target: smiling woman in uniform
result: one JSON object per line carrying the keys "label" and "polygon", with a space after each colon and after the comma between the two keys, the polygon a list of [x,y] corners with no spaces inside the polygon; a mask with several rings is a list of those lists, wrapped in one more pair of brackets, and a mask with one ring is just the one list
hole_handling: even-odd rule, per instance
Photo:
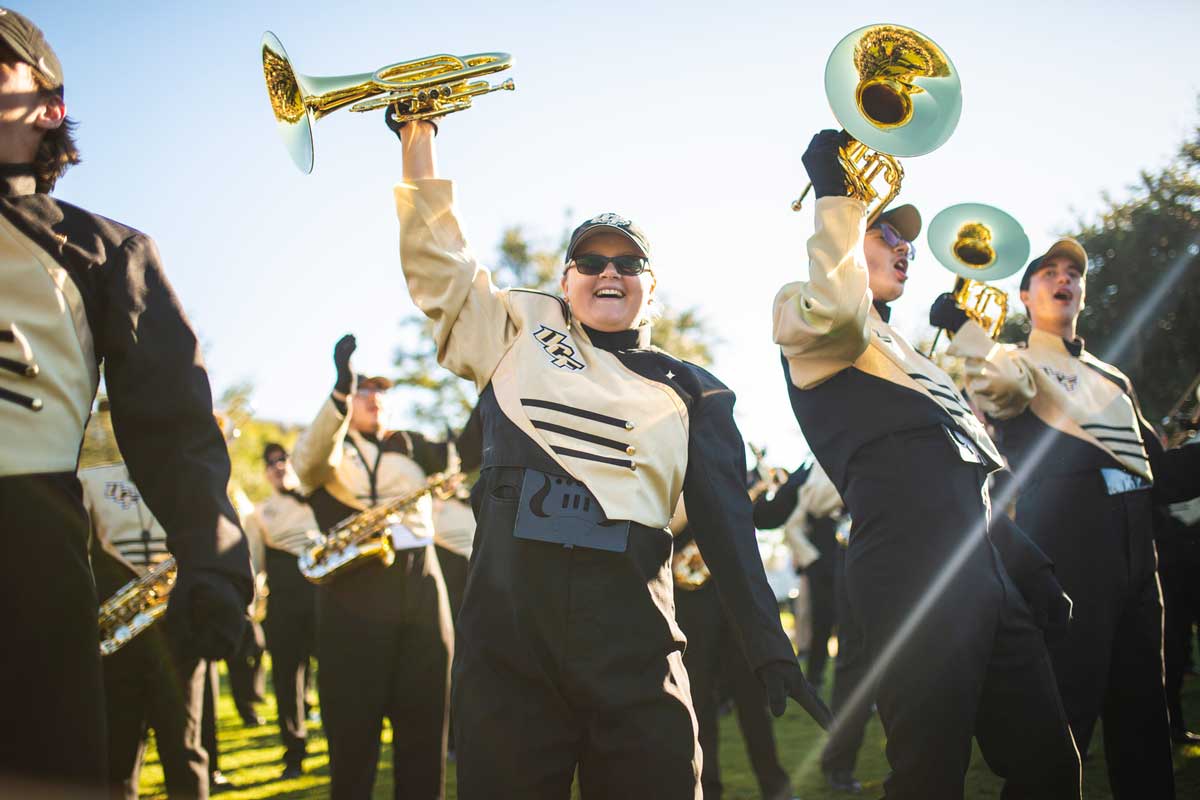
{"label": "smiling woman in uniform", "polygon": [[651,346],[648,308],[656,288],[647,239],[636,225],[615,213],[596,216],[577,227],[568,245],[561,284],[564,297],[494,286],[489,272],[477,264],[459,227],[452,182],[436,177],[433,124],[421,122],[401,126],[405,182],[394,191],[401,230],[401,260],[411,296],[433,323],[440,364],[478,386],[484,435],[483,473],[472,495],[479,528],[458,626],[452,693],[460,797],[567,798],[577,768],[586,797],[697,798],[701,759],[682,652],[685,640],[675,624],[669,519],[681,492],[686,490],[692,526],[723,598],[737,623],[745,653],[762,680],[776,713],[782,713],[789,692],[823,720],[828,714],[807,685],[783,632],[757,549],[746,489],[743,441],[733,421],[734,394],[710,374]]}

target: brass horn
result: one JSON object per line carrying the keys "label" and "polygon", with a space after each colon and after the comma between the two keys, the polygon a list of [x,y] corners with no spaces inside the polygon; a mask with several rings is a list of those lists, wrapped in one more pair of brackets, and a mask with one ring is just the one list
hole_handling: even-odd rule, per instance
{"label": "brass horn", "polygon": [[362,112],[392,106],[395,117],[404,120],[417,120],[440,116],[469,108],[474,97],[500,90],[513,90],[515,86],[511,78],[493,86],[479,77],[509,68],[513,62],[508,53],[483,53],[460,56],[441,54],[385,66],[373,72],[338,76],[308,76],[295,71],[278,37],[268,31],[262,35],[263,70],[270,103],[281,137],[296,166],[304,173],[311,173],[313,165],[312,122],[348,105],[353,112]]}
{"label": "brass horn", "polygon": [[[868,205],[868,225],[898,196],[904,172],[897,158],[925,155],[943,145],[956,128],[961,112],[961,86],[957,71],[944,51],[930,38],[913,29],[897,25],[883,24],[859,28],[842,39],[830,54],[825,71],[825,91],[835,117],[852,138],[838,153],[845,172],[850,195]],[[797,212],[811,188],[811,182],[791,206]]]}
{"label": "brass horn", "polygon": [[[1008,297],[1006,292],[985,282],[1010,277],[1024,266],[1030,254],[1030,242],[1022,227],[1012,216],[997,208],[985,204],[965,203],[948,207],[937,214],[928,227],[927,242],[931,252],[940,263],[957,276],[953,294],[956,304],[994,339],[999,332],[1007,316]],[[940,328],[930,352],[931,356],[941,334]]]}

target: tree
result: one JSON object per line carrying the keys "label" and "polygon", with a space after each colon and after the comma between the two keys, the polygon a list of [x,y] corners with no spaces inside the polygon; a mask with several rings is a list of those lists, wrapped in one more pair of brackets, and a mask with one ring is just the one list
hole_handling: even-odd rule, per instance
{"label": "tree", "polygon": [[[405,343],[396,349],[397,385],[410,389],[411,411],[419,422],[440,432],[448,427],[457,429],[463,424],[477,398],[473,386],[437,366],[431,321],[418,313],[401,320]],[[569,231],[560,236],[556,246],[538,249],[519,225],[504,230],[499,246],[492,279],[497,285],[536,289],[557,295]],[[659,306],[652,333],[652,343],[678,357],[702,365],[709,365],[712,360],[711,348],[717,341],[707,321],[694,306],[675,310],[665,301],[662,293],[656,292],[655,301]]]}
{"label": "tree", "polygon": [[217,406],[218,410],[227,415],[233,427],[232,438],[228,445],[231,463],[231,483],[241,488],[251,500],[257,503],[270,496],[271,488],[265,477],[262,457],[263,449],[268,442],[278,442],[290,451],[301,430],[301,426],[288,425],[255,418],[252,405],[253,383],[243,382],[229,387],[222,393]]}
{"label": "tree", "polygon": [[1095,222],[1084,224],[1076,235],[1091,257],[1085,307],[1079,319],[1079,332],[1099,357],[1116,365],[1132,379],[1147,417],[1156,423],[1200,370],[1200,163],[1200,125],[1168,165],[1157,172],[1144,171],[1130,198],[1118,203],[1105,196],[1106,208]]}

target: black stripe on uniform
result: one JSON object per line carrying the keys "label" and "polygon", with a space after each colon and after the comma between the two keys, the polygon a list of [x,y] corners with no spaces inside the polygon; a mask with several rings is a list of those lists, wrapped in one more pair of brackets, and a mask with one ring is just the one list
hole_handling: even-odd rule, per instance
{"label": "black stripe on uniform", "polygon": [[1110,448],[1111,452],[1117,455],[1121,455],[1133,457],[1148,463],[1148,459],[1144,453],[1137,453],[1114,448]]}
{"label": "black stripe on uniform", "polygon": [[1098,441],[1130,445],[1140,447],[1144,443],[1139,439],[1135,440],[1117,437],[1103,436],[1094,436]]}
{"label": "black stripe on uniform", "polygon": [[1101,429],[1125,433],[1134,433],[1133,427],[1125,426],[1114,426],[1092,423],[1094,424],[1083,424],[1081,427],[1087,430],[1094,429]]}
{"label": "black stripe on uniform", "polygon": [[626,452],[628,445],[622,442],[591,434],[540,420],[532,420],[532,425],[536,428],[575,438],[622,452]]}
{"label": "black stripe on uniform", "polygon": [[627,459],[620,459],[596,455],[582,451],[552,446],[553,452],[560,455],[584,459],[623,467],[633,470],[636,468],[633,462]]}
{"label": "black stripe on uniform", "polygon": [[0,387],[0,400],[5,400],[24,407],[33,411],[40,411],[43,405],[40,399],[30,397]]}
{"label": "black stripe on uniform", "polygon": [[617,427],[628,429],[632,426],[627,421],[590,411],[574,408],[563,404],[542,400],[522,398],[520,403],[524,406],[548,409],[577,416]]}

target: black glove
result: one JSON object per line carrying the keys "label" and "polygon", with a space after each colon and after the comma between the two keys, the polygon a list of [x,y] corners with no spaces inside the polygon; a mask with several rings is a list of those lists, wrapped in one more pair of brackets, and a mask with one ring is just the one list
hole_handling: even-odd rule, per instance
{"label": "black glove", "polygon": [[215,660],[224,659],[234,654],[240,646],[249,617],[248,604],[233,581],[223,574],[209,570],[191,570],[181,567],[175,584],[169,596],[167,615],[172,625],[176,626],[186,647],[197,657]]}
{"label": "black glove", "polygon": [[[385,122],[388,128],[399,138],[401,129],[412,121],[407,119],[399,120],[395,118],[397,113],[406,113],[404,109],[398,107],[398,104],[393,104],[387,107],[385,114]],[[424,122],[428,122],[433,128],[436,137],[438,131],[438,126],[435,119],[425,119]]]}
{"label": "black glove", "polygon": [[847,189],[844,170],[839,158],[838,150],[849,140],[849,135],[843,131],[823,130],[814,136],[802,157],[802,161],[812,183],[816,198],[827,196],[847,196]]}
{"label": "black glove", "polygon": [[334,389],[344,395],[349,394],[353,388],[354,374],[350,365],[350,359],[357,346],[355,335],[347,334],[336,343],[333,355],[333,359],[337,375]]}
{"label": "black glove", "polygon": [[1043,631],[1045,638],[1048,642],[1060,641],[1066,635],[1072,616],[1073,601],[1065,592],[1057,579],[1051,566],[1048,565],[1029,576],[1018,586],[1032,613],[1036,624]]}
{"label": "black glove", "polygon": [[938,296],[932,304],[929,315],[930,324],[935,327],[944,329],[952,333],[956,333],[968,319],[966,312],[958,306],[952,293],[947,292]]}
{"label": "black glove", "polygon": [[779,717],[784,714],[789,696],[800,704],[804,709],[824,730],[828,730],[832,722],[832,713],[805,677],[798,663],[794,661],[773,661],[759,668],[756,673],[765,688],[769,705],[773,715]]}

